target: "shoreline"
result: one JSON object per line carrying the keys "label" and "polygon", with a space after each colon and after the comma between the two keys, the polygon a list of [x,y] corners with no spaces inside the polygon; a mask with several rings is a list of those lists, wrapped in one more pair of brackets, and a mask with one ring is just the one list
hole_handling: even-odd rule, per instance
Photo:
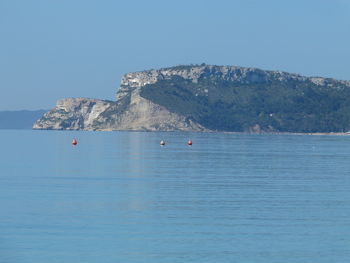
{"label": "shoreline", "polygon": [[[212,131],[208,130],[204,131],[189,131],[175,130],[171,131],[153,130],[123,130],[101,129],[34,129],[32,128],[27,130],[40,131],[73,131],[96,132],[171,132],[198,133],[214,133],[231,134],[254,135],[304,135],[323,136],[327,136],[325,135],[332,136],[330,135],[337,136],[350,136],[350,132],[312,132],[308,133],[296,132],[246,132],[216,131]],[[23,129],[26,130],[28,129]]]}
{"label": "shoreline", "polygon": [[219,133],[238,134],[243,134],[262,135],[317,135],[322,136],[326,135],[343,136],[349,136],[350,134],[350,132],[312,132],[308,133],[296,132],[255,132],[257,133],[251,132],[217,132]]}

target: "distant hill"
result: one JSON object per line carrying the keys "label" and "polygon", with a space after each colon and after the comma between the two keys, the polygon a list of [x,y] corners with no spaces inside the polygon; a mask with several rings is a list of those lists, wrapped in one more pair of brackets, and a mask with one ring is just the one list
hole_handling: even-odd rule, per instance
{"label": "distant hill", "polygon": [[33,123],[43,115],[46,111],[47,110],[41,110],[31,111],[25,110],[22,110],[18,111],[0,111],[0,129],[32,129],[32,127]]}
{"label": "distant hill", "polygon": [[55,108],[46,114],[34,124],[34,129],[72,129],[95,130],[154,130],[171,131],[175,130],[192,131],[221,131],[244,132],[299,132],[303,133],[324,132],[350,132],[350,82],[320,77],[307,77],[291,73],[233,66],[216,66],[201,64],[203,65],[188,65],[124,74],[115,102],[81,98],[60,100]]}

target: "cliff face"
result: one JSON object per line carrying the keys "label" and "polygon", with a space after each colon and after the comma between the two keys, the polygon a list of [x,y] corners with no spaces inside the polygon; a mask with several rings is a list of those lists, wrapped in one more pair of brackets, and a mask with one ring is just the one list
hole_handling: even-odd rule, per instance
{"label": "cliff face", "polygon": [[138,87],[142,87],[150,84],[154,84],[159,81],[164,80],[169,80],[176,76],[197,84],[202,79],[219,79],[225,81],[243,84],[265,83],[274,81],[285,82],[297,81],[302,82],[309,81],[317,85],[324,86],[330,86],[345,85],[350,87],[350,81],[342,81],[329,78],[315,77],[306,77],[301,75],[279,71],[271,71],[254,68],[248,68],[233,66],[224,66],[203,65],[199,66],[179,66],[155,70],[150,70],[125,74],[122,78],[121,86]]}
{"label": "cliff face", "polygon": [[56,107],[48,112],[44,114],[45,115],[33,124],[33,129],[59,129],[76,130],[81,129],[90,130],[99,129],[103,129],[106,127],[97,127],[95,126],[98,122],[105,123],[106,120],[101,114],[113,106],[116,103],[109,101],[105,101],[93,99],[79,98],[66,98],[58,101]]}
{"label": "cliff face", "polygon": [[122,92],[118,93],[118,99],[116,102],[82,98],[69,98],[58,101],[56,107],[50,111],[44,114],[45,115],[34,123],[33,129],[81,130],[102,130],[106,131],[119,130],[134,130],[155,131],[159,130],[166,131],[205,131],[206,129],[200,125],[190,120],[183,116],[170,112],[165,108],[141,97],[139,89],[132,89],[127,92]]}
{"label": "cliff face", "polygon": [[237,131],[260,132],[278,131],[299,132],[321,132],[344,131],[350,130],[350,82],[324,78],[305,77],[300,75],[277,71],[268,71],[252,68],[246,68],[230,66],[201,66],[181,66],[126,74],[122,78],[121,84],[116,96],[116,102],[81,98],[60,100],[54,109],[47,113],[33,125],[33,129],[110,130],[147,130],[154,131],[158,130],[169,131],[179,130],[186,131]]}

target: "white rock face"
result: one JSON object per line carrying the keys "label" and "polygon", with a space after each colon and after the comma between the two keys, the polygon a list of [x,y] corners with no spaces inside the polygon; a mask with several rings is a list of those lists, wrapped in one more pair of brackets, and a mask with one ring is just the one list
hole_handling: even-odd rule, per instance
{"label": "white rock face", "polygon": [[119,95],[119,100],[125,99],[125,96],[130,95],[130,101],[124,111],[118,111],[118,102],[105,101],[101,100],[82,98],[69,98],[58,101],[56,107],[47,113],[33,125],[33,129],[47,129],[70,130],[102,130],[106,131],[119,130],[133,130],[156,131],[207,131],[204,127],[184,117],[169,111],[164,107],[145,99],[140,96],[140,89],[134,89],[130,94],[126,93]]}
{"label": "white rock face", "polygon": [[247,68],[232,66],[218,66],[205,65],[201,66],[195,66],[191,67],[189,66],[169,68],[130,73],[123,76],[121,83],[122,86],[136,87],[140,87],[151,84],[163,79],[168,79],[174,76],[179,76],[185,79],[190,80],[195,83],[197,83],[199,78],[217,76],[225,80],[236,81],[243,83],[254,82],[263,82],[274,79],[280,80],[289,80],[293,79],[300,80],[304,80],[307,78],[297,74],[293,74],[277,71],[266,71],[254,68]]}
{"label": "white rock face", "polygon": [[205,131],[206,129],[197,123],[187,119],[183,116],[173,113],[169,111],[164,107],[154,103],[140,96],[140,89],[138,88],[132,92],[130,100],[130,104],[127,110],[120,116],[118,124],[114,129],[123,130],[142,130],[155,131],[159,130],[164,131],[173,131],[177,130],[184,131]]}
{"label": "white rock face", "polygon": [[200,66],[183,66],[138,72],[128,73],[122,77],[121,85],[131,87],[141,87],[146,85],[155,83],[160,80],[165,79],[169,79],[173,76],[178,76],[191,81],[197,83],[199,78],[201,78],[217,76],[224,80],[240,82],[241,83],[257,83],[271,81],[275,80],[284,82],[293,80],[300,81],[310,81],[315,84],[322,86],[327,85],[332,86],[332,83],[338,83],[350,87],[350,81],[344,81],[328,78],[314,77],[306,77],[301,75],[279,71],[275,71],[263,70],[255,68],[248,68],[233,66],[224,66],[202,65]]}
{"label": "white rock face", "polygon": [[35,122],[33,129],[59,129],[76,130],[80,129],[87,130],[94,130],[98,129],[94,124],[96,120],[101,120],[105,119],[100,114],[104,112],[109,108],[113,106],[114,102],[93,99],[81,98],[66,98],[58,101],[56,107],[50,111],[45,114],[42,118]]}

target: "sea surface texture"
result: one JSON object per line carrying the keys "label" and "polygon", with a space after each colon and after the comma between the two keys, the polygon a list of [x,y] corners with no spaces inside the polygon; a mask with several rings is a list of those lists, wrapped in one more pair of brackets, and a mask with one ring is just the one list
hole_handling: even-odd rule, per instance
{"label": "sea surface texture", "polygon": [[[270,135],[256,135],[208,133],[111,132],[79,132],[0,130],[0,263],[114,263],[118,262],[143,263],[227,262],[252,263],[344,263],[350,260],[350,136]],[[78,146],[70,145],[73,138],[77,138]],[[159,146],[160,140],[165,140],[166,146]],[[186,146],[189,139],[193,141],[193,146]]]}

